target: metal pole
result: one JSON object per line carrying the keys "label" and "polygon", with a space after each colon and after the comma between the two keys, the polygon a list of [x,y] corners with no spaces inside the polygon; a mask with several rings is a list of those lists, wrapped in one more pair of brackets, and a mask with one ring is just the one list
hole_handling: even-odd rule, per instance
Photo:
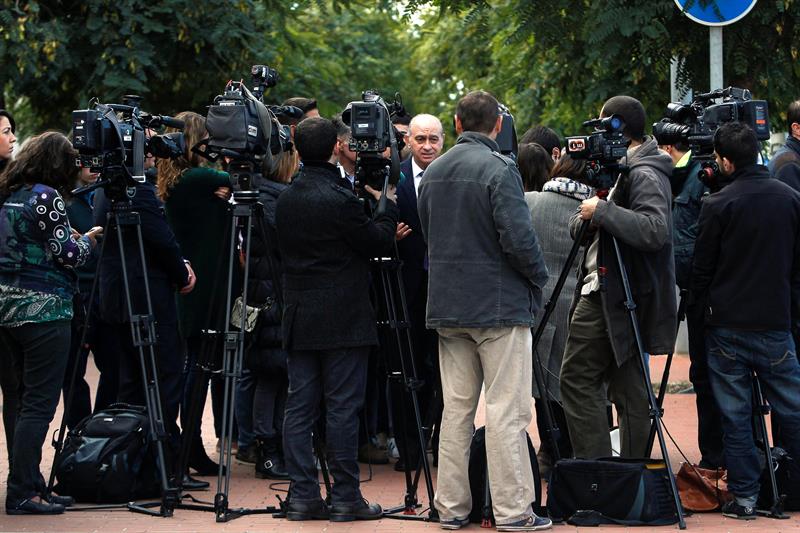
{"label": "metal pole", "polygon": [[724,87],[723,70],[723,28],[720,26],[713,26],[709,28],[709,54],[710,76],[710,86],[709,90],[712,91]]}

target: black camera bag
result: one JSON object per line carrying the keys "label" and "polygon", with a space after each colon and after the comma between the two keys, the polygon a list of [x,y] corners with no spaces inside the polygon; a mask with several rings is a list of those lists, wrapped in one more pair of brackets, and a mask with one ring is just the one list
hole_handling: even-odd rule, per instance
{"label": "black camera bag", "polygon": [[156,463],[151,444],[148,418],[144,407],[121,404],[115,404],[86,418],[68,433],[56,469],[57,484],[54,490],[59,494],[72,496],[78,502],[108,503],[120,503],[159,496],[160,488]]}
{"label": "black camera bag", "polygon": [[[772,447],[771,451],[775,468],[775,474],[779,495],[785,497],[783,511],[800,511],[800,466],[782,447]],[[768,509],[772,507],[774,499],[771,482],[765,459],[764,462],[765,466],[760,479],[760,490],[757,505],[758,509]]]}
{"label": "black camera bag", "polygon": [[594,526],[604,524],[637,525],[665,525],[677,523],[678,519],[669,483],[667,469],[663,461],[646,459],[629,459],[613,457],[594,460],[568,459],[558,461],[553,468],[552,475],[548,489],[547,508],[552,521],[566,521],[570,524],[580,526]]}
{"label": "black camera bag", "polygon": [[[479,427],[474,434],[470,446],[470,452],[468,470],[469,483],[472,496],[472,509],[469,516],[470,521],[474,523],[482,523],[485,519],[494,522],[494,518],[491,501],[491,494],[486,502],[487,485],[487,463],[485,433],[485,427]],[[531,502],[534,512],[541,514],[541,481],[535,449],[529,435],[527,439],[535,490],[535,501]]]}

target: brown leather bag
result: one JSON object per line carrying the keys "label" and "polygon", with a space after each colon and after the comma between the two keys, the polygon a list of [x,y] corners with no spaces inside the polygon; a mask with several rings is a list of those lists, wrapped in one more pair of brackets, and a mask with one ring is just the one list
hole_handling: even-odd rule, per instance
{"label": "brown leather bag", "polygon": [[676,480],[681,501],[684,508],[691,511],[700,512],[714,511],[720,508],[723,504],[732,499],[727,487],[727,473],[725,469],[710,470],[683,462],[676,476]]}

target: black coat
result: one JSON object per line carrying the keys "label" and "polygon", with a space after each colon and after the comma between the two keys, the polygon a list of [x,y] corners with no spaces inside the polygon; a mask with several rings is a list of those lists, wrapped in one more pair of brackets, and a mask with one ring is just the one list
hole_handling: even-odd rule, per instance
{"label": "black coat", "polygon": [[[161,324],[177,324],[176,289],[188,285],[188,274],[177,242],[164,214],[163,207],[156,196],[154,186],[148,183],[137,183],[132,201],[132,211],[138,213],[140,218],[148,280],[155,319]],[[100,312],[103,319],[110,323],[123,323],[129,321],[122,272],[122,265],[116,229],[108,227],[105,237],[106,241],[100,267]],[[133,304],[134,314],[146,314],[146,302],[144,288],[144,275],[134,226],[123,226],[123,245]],[[96,225],[105,225],[110,204],[100,188],[95,195],[94,220]]]}
{"label": "black coat", "polygon": [[398,250],[400,257],[403,261],[403,280],[407,295],[415,295],[420,293],[420,285],[427,284],[427,273],[425,269],[425,259],[427,252],[427,248],[422,231],[417,205],[417,195],[415,191],[411,158],[401,162],[401,168],[404,178],[397,186],[397,204],[399,211],[399,221],[407,224],[412,230],[410,234],[398,243]]}
{"label": "black coat", "polygon": [[784,147],[777,152],[769,163],[769,169],[772,176],[800,192],[800,140],[793,137],[789,136]]}
{"label": "black coat", "polygon": [[706,323],[711,326],[750,330],[798,330],[800,295],[800,194],[784,183],[770,178],[768,169],[760,165],[752,165],[736,171],[730,184],[705,199],[700,216],[700,232],[696,244],[692,275],[692,291],[698,300],[705,302]]}
{"label": "black coat", "polygon": [[291,350],[317,350],[376,345],[378,341],[374,312],[370,300],[369,289],[370,277],[369,258],[389,253],[395,236],[398,210],[394,203],[388,201],[386,212],[372,219],[367,216],[360,200],[340,184],[341,179],[338,170],[331,164],[305,162],[302,172],[278,199],[276,216],[278,243],[284,269],[284,315],[283,320],[284,346]]}
{"label": "black coat", "polygon": [[286,371],[287,352],[282,348],[281,311],[277,301],[277,289],[273,281],[272,265],[277,272],[277,280],[282,274],[281,257],[277,249],[276,220],[276,209],[279,196],[289,185],[266,180],[258,185],[259,198],[263,208],[261,215],[262,225],[253,228],[250,250],[249,273],[247,299],[247,306],[262,308],[254,330],[247,344],[246,362],[249,369],[258,372],[267,372]]}
{"label": "black coat", "polygon": [[[617,239],[629,278],[644,349],[648,354],[659,355],[673,353],[677,328],[677,302],[673,250],[670,176],[673,167],[672,160],[666,153],[659,151],[655,139],[646,136],[644,143],[625,161],[630,169],[627,176],[622,176],[607,201],[599,201],[591,223],[599,230],[598,267],[604,268],[605,275],[600,277],[602,302],[609,335],[618,366],[636,354],[635,339],[628,312],[624,306],[625,295],[612,237]],[[580,265],[575,304],[579,296],[586,274],[585,253]],[[574,237],[582,223],[578,210],[570,221],[571,232]]]}

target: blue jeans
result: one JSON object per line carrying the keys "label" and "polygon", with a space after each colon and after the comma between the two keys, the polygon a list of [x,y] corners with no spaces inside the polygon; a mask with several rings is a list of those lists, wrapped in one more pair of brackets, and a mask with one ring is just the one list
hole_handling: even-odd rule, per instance
{"label": "blue jeans", "polygon": [[236,385],[235,400],[235,415],[238,432],[238,437],[237,441],[239,449],[244,450],[253,445],[255,440],[255,434],[253,426],[253,418],[254,414],[253,409],[255,389],[257,384],[256,377],[250,370],[243,368],[241,376]]}
{"label": "blue jeans", "polygon": [[324,397],[326,422],[325,434],[328,468],[334,480],[331,496],[332,503],[344,505],[359,503],[362,498],[359,486],[359,469],[357,461],[358,433],[359,423],[358,414],[364,403],[369,347],[348,348],[312,351],[295,351],[290,353],[288,360],[289,388],[285,414],[283,438],[287,470],[292,480],[289,497],[294,502],[313,502],[321,499],[317,470],[312,451],[312,432],[320,412],[320,403]]}
{"label": "blue jeans", "polygon": [[786,433],[787,450],[792,457],[800,457],[800,365],[795,354],[796,350],[794,341],[789,331],[750,331],[719,328],[708,328],[706,334],[709,374],[714,395],[722,415],[723,439],[725,460],[728,470],[728,485],[730,490],[739,501],[748,501],[754,504],[760,488],[761,465],[754,441],[751,421],[754,413],[752,394],[752,371],[757,374],[765,396]]}

